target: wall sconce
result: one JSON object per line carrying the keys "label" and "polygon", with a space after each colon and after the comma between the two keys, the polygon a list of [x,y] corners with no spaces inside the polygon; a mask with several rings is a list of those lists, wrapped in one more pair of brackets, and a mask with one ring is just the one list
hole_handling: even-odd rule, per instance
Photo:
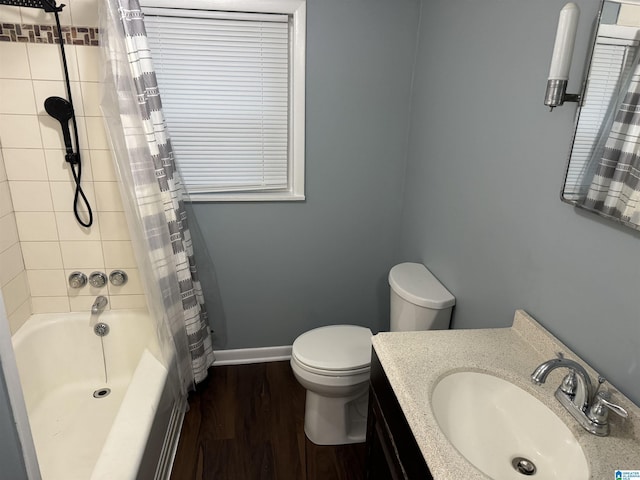
{"label": "wall sconce", "polygon": [[567,94],[566,90],[574,46],[579,14],[579,8],[575,3],[571,2],[565,5],[560,12],[556,36],[545,96],[544,104],[550,107],[551,112],[554,107],[562,105],[566,101],[576,102],[580,101],[580,94]]}

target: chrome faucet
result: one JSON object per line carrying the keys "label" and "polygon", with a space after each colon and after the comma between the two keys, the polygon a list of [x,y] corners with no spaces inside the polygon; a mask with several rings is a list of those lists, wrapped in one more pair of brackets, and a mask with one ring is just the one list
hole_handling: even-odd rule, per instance
{"label": "chrome faucet", "polygon": [[544,362],[537,367],[531,375],[532,381],[538,385],[545,383],[548,376],[553,370],[563,367],[569,369],[569,373],[564,378],[561,384],[555,392],[555,396],[558,400],[580,424],[584,428],[591,433],[600,436],[605,436],[609,434],[608,414],[610,410],[623,417],[627,417],[627,412],[621,407],[610,402],[610,393],[606,391],[597,392],[601,384],[606,380],[602,377],[598,378],[599,384],[595,391],[589,374],[582,365],[572,360],[564,358],[563,353],[558,353],[558,357]]}
{"label": "chrome faucet", "polygon": [[102,313],[108,303],[107,297],[103,296],[98,296],[95,300],[91,308],[91,313],[95,315]]}
{"label": "chrome faucet", "polygon": [[591,399],[593,392],[593,386],[589,375],[583,367],[575,361],[565,358],[560,353],[558,358],[548,360],[537,367],[531,376],[533,382],[538,385],[545,383],[547,377],[553,370],[563,367],[570,369],[570,373],[565,378],[560,388],[564,393],[573,397],[573,402],[579,409],[586,410]]}

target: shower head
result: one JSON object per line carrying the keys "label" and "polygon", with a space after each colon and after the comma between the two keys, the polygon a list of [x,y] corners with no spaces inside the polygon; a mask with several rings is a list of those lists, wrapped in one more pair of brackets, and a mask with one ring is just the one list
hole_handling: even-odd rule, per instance
{"label": "shower head", "polygon": [[74,112],[71,103],[67,100],[63,98],[55,96],[51,96],[46,99],[44,103],[44,107],[46,112],[52,117],[56,119],[61,123],[65,122],[66,124],[72,117]]}
{"label": "shower head", "polygon": [[62,130],[65,147],[67,155],[67,160],[75,164],[75,159],[71,140],[71,136],[69,128],[69,120],[74,117],[74,110],[72,104],[67,100],[63,98],[55,96],[51,96],[46,99],[44,103],[45,111],[52,117],[60,122]]}
{"label": "shower head", "polygon": [[55,0],[0,0],[0,4],[21,7],[25,7],[42,9],[46,12],[60,12],[65,5],[56,6]]}

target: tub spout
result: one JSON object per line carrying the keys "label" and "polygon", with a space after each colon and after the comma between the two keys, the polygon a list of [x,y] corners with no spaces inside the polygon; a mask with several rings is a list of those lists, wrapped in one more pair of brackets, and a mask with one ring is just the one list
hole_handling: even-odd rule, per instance
{"label": "tub spout", "polygon": [[98,296],[95,300],[91,308],[91,313],[96,315],[101,313],[104,309],[108,303],[107,297],[103,296]]}

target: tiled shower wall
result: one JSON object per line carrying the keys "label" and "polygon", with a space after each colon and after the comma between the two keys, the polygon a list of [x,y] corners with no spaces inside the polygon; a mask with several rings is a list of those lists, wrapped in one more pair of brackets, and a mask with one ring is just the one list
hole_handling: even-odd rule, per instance
{"label": "tiled shower wall", "polygon": [[[53,16],[36,9],[0,6],[0,142],[5,174],[0,171],[0,265],[2,289],[14,332],[31,313],[87,311],[97,295],[108,295],[110,308],[144,307],[145,301],[133,252],[99,106],[100,54],[95,39],[98,17],[96,1],[72,0],[63,11],[61,22],[66,28],[69,43],[65,47],[72,84],[72,94],[78,125],[83,167],[82,185],[94,211],[94,224],[89,228],[80,227],[73,215],[74,186],[70,169],[64,158],[64,149],[59,122],[46,114],[43,105],[46,98],[53,95],[66,98],[59,46],[52,43],[52,32],[46,27],[55,22]],[[94,271],[109,273],[115,269],[126,270],[130,281],[122,287],[107,286],[98,290],[88,285],[77,291],[67,286],[67,276],[76,269],[88,275]]]}
{"label": "tiled shower wall", "polygon": [[15,216],[12,205],[9,186],[7,179],[2,153],[0,150],[0,284],[12,332],[19,327],[31,313],[27,275],[24,266],[18,235]]}

